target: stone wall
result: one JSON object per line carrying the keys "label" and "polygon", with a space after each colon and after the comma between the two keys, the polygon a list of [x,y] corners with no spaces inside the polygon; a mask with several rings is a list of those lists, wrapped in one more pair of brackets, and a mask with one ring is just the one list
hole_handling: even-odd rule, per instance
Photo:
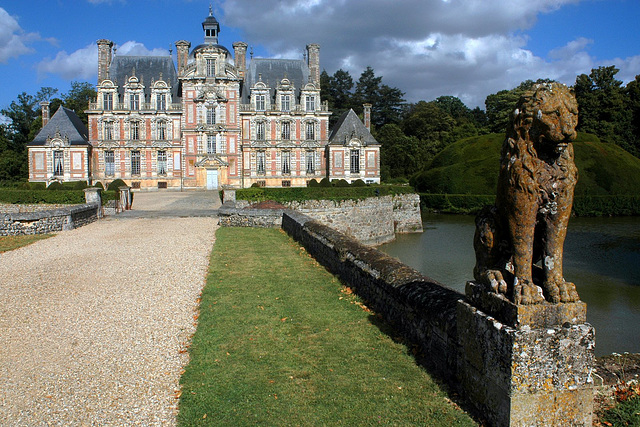
{"label": "stone wall", "polygon": [[312,256],[332,273],[355,290],[357,294],[364,298],[373,310],[380,314],[414,344],[420,348],[422,354],[427,355],[424,362],[444,379],[455,378],[458,351],[457,346],[456,315],[457,301],[465,297],[461,294],[440,284],[389,256],[325,225],[301,213],[288,211],[283,214],[282,227],[286,232],[303,245]]}
{"label": "stone wall", "polygon": [[283,210],[273,209],[254,209],[237,207],[233,202],[226,202],[218,209],[219,222],[221,226],[236,227],[276,228],[280,228],[282,223]]}
{"label": "stone wall", "polygon": [[28,212],[45,211],[62,208],[70,206],[66,204],[16,204],[0,203],[0,214],[26,213]]}
{"label": "stone wall", "polygon": [[17,213],[0,213],[0,236],[15,235],[21,235],[44,234],[77,228],[97,220],[101,212],[101,208],[100,204],[91,203],[51,209]]}
{"label": "stone wall", "polygon": [[[365,244],[376,245],[391,241],[395,238],[395,233],[423,232],[420,211],[420,200],[418,194],[403,194],[394,196],[373,197],[362,200],[345,200],[341,201],[323,200],[311,200],[300,202],[290,202],[283,204],[288,208],[301,212],[318,221],[352,237]],[[249,203],[238,199],[235,205],[238,209],[248,207]],[[226,220],[221,220],[221,224],[226,224]],[[247,219],[244,223],[251,223]]]}

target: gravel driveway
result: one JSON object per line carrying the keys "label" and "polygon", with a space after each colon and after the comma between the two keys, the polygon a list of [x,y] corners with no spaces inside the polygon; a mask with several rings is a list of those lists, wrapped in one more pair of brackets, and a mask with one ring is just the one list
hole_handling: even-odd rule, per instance
{"label": "gravel driveway", "polygon": [[188,361],[187,344],[194,331],[197,300],[203,285],[217,222],[216,217],[186,217],[195,204],[202,210],[219,207],[216,194],[203,193],[137,193],[134,199],[134,210],[156,212],[150,217],[112,217],[0,255],[0,425],[174,425],[177,404],[176,394],[182,368]]}

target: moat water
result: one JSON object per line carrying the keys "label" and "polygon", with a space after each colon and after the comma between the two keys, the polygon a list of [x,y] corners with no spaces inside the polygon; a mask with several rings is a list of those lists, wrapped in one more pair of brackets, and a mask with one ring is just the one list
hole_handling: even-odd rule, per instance
{"label": "moat water", "polygon": [[[627,352],[640,353],[640,217],[621,217],[617,218],[571,218],[565,243],[564,270],[565,279],[575,283],[581,299],[587,303],[587,320],[596,328],[596,355]],[[443,284],[463,293],[466,281],[472,279],[475,256],[473,248],[474,217],[462,215],[428,215],[423,220],[424,233],[397,235],[395,241],[381,246],[380,250],[396,258]]]}

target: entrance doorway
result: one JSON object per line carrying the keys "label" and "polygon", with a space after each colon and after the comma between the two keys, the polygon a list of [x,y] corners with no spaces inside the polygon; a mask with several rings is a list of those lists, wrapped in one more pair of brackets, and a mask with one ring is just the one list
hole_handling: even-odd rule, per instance
{"label": "entrance doorway", "polygon": [[206,172],[206,186],[207,190],[214,190],[218,188],[218,170],[214,169],[207,169]]}

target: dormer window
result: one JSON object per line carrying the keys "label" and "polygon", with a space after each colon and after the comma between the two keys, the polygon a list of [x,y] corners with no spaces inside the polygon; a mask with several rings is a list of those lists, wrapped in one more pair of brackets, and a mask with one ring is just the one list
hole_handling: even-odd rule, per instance
{"label": "dormer window", "polygon": [[289,112],[290,110],[290,95],[281,95],[280,100],[281,98],[281,111],[285,112]]}
{"label": "dormer window", "polygon": [[103,93],[103,106],[104,110],[112,110],[113,108],[113,94],[111,93]]}
{"label": "dormer window", "polygon": [[209,77],[214,77],[216,73],[215,68],[216,63],[215,59],[211,58],[207,58],[209,59],[206,59],[206,76]]}
{"label": "dormer window", "polygon": [[306,110],[307,112],[311,112],[315,111],[315,96],[306,96]]}
{"label": "dormer window", "polygon": [[265,111],[266,109],[266,96],[261,94],[260,95],[256,95],[256,111]]}
{"label": "dormer window", "polygon": [[139,102],[139,94],[135,93],[136,94],[130,94],[130,110],[139,110],[140,107]]}
{"label": "dormer window", "polygon": [[166,110],[166,95],[164,94],[157,94],[156,97],[156,106],[158,110]]}

